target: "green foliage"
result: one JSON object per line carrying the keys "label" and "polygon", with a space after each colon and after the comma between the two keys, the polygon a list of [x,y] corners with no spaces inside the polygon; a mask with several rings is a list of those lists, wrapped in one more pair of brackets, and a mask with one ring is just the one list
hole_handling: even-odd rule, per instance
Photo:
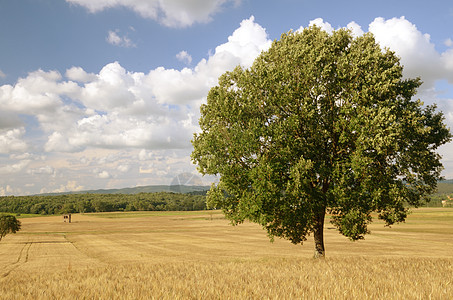
{"label": "green foliage", "polygon": [[15,216],[11,215],[0,215],[0,241],[5,236],[10,233],[15,233],[20,230],[21,226],[21,221],[17,220]]}
{"label": "green foliage", "polygon": [[161,192],[159,193],[119,194],[79,194],[36,196],[12,196],[0,197],[0,212],[5,212],[25,214],[49,214],[103,212],[122,211],[164,211],[179,210],[183,211],[202,210],[206,209],[206,197],[201,195],[195,195],[175,193]]}
{"label": "green foliage", "polygon": [[314,26],[299,33],[289,32],[273,43],[270,49],[259,56],[250,69],[237,68],[222,75],[217,86],[210,90],[206,105],[202,105],[199,123],[202,131],[194,136],[192,158],[201,173],[221,175],[218,185],[213,185],[207,197],[209,206],[222,208],[228,218],[236,225],[247,219],[262,225],[270,235],[286,238],[295,244],[303,242],[310,233],[314,234],[317,251],[323,254],[322,229],[325,214],[330,212],[332,222],[342,234],[353,240],[362,239],[371,220],[371,212],[376,211],[387,225],[403,221],[407,213],[407,204],[418,206],[434,191],[442,168],[439,155],[434,151],[441,145],[450,140],[450,133],[443,123],[443,114],[435,111],[435,106],[424,106],[420,101],[412,99],[421,83],[420,79],[403,79],[403,69],[397,56],[389,50],[382,50],[370,33],[356,38],[347,30],[339,30],[329,34]]}

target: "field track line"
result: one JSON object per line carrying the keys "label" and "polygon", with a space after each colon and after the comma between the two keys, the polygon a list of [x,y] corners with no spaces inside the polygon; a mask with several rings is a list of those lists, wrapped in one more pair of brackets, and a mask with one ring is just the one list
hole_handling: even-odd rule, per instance
{"label": "field track line", "polygon": [[29,251],[31,247],[31,245],[34,243],[30,242],[27,249],[26,250],[26,254],[24,263],[27,263],[28,261],[29,255]]}
{"label": "field track line", "polygon": [[75,250],[84,256],[90,259],[93,259],[99,262],[103,262],[100,259],[95,256],[90,255],[78,248],[80,247],[76,246],[75,242],[68,239],[66,234],[64,234],[64,238],[66,243],[70,243],[74,248]]}
{"label": "field track line", "polygon": [[21,249],[18,256],[16,261],[12,263],[8,266],[6,267],[10,267],[8,271],[1,276],[2,277],[7,277],[10,273],[21,265],[20,263],[22,259],[23,260],[25,261],[21,264],[23,264],[28,262],[29,255],[29,251],[33,242],[27,241]]}

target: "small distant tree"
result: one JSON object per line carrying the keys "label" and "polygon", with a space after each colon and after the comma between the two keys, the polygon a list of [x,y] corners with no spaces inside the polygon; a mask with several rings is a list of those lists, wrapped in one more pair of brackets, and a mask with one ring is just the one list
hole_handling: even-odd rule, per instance
{"label": "small distant tree", "polygon": [[425,106],[418,100],[412,99],[421,83],[420,79],[403,79],[403,68],[395,54],[388,50],[382,50],[370,33],[355,38],[348,30],[338,30],[330,34],[314,26],[299,32],[289,32],[274,42],[268,51],[262,53],[249,69],[238,68],[222,75],[217,86],[212,88],[207,97],[207,104],[201,106],[200,133],[194,135],[192,158],[201,173],[220,175],[219,183],[212,186],[207,197],[209,206],[221,208],[234,225],[249,220],[261,224],[272,238],[276,236],[288,239],[295,244],[302,243],[308,235],[313,234],[315,243],[315,256],[324,256],[323,230],[326,213],[331,215],[330,221],[338,228],[339,232],[353,240],[363,239],[373,211],[388,225],[406,220],[408,205],[418,206],[435,190],[442,167],[436,148],[450,140],[450,134],[443,121],[443,115],[433,106]]}
{"label": "small distant tree", "polygon": [[5,236],[10,233],[15,233],[20,230],[21,226],[21,221],[17,220],[15,216],[11,215],[0,215],[0,241]]}

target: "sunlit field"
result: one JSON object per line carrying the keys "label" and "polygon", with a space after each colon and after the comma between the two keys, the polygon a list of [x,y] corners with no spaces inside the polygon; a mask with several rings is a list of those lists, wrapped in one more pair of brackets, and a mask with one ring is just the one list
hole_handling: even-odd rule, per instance
{"label": "sunlit field", "polygon": [[16,234],[7,235],[0,243],[0,299],[7,299],[201,299],[453,299],[453,208],[425,208],[414,210],[405,223],[386,228],[377,220],[370,226],[371,232],[364,241],[352,242],[341,236],[328,221],[325,228],[326,259],[313,259],[313,243],[311,238],[303,245],[296,246],[285,240],[276,239],[274,243],[270,243],[265,231],[255,224],[247,223],[234,227],[218,212],[141,212],[78,214],[72,215],[72,223],[64,223],[62,216],[36,217],[21,218],[22,230]]}

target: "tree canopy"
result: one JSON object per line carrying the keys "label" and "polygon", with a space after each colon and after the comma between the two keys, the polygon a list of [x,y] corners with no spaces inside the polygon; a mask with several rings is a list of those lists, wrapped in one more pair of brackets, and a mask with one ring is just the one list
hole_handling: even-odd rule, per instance
{"label": "tree canopy", "polygon": [[5,236],[10,233],[15,233],[20,230],[21,226],[21,221],[17,220],[15,216],[11,215],[0,215],[0,241]]}
{"label": "tree canopy", "polygon": [[201,173],[219,175],[219,184],[213,184],[207,198],[208,204],[222,209],[234,225],[249,220],[261,224],[272,238],[276,236],[288,239],[295,244],[304,242],[309,234],[313,234],[315,242],[315,256],[324,256],[323,226],[326,213],[331,214],[331,221],[341,233],[353,240],[362,239],[368,231],[367,226],[372,220],[371,213],[376,211],[387,226],[405,220],[408,210],[407,205],[419,206],[435,190],[442,168],[437,148],[450,140],[451,136],[435,106],[425,106],[418,100],[412,99],[422,82],[419,78],[405,80],[399,58],[390,50],[381,48],[370,33],[355,38],[349,30],[341,29],[330,34],[313,25],[300,32],[288,32],[274,42],[268,51],[263,52],[249,69],[239,67],[220,76],[218,85],[209,90],[206,104],[201,106],[200,133],[194,135],[192,159]]}

